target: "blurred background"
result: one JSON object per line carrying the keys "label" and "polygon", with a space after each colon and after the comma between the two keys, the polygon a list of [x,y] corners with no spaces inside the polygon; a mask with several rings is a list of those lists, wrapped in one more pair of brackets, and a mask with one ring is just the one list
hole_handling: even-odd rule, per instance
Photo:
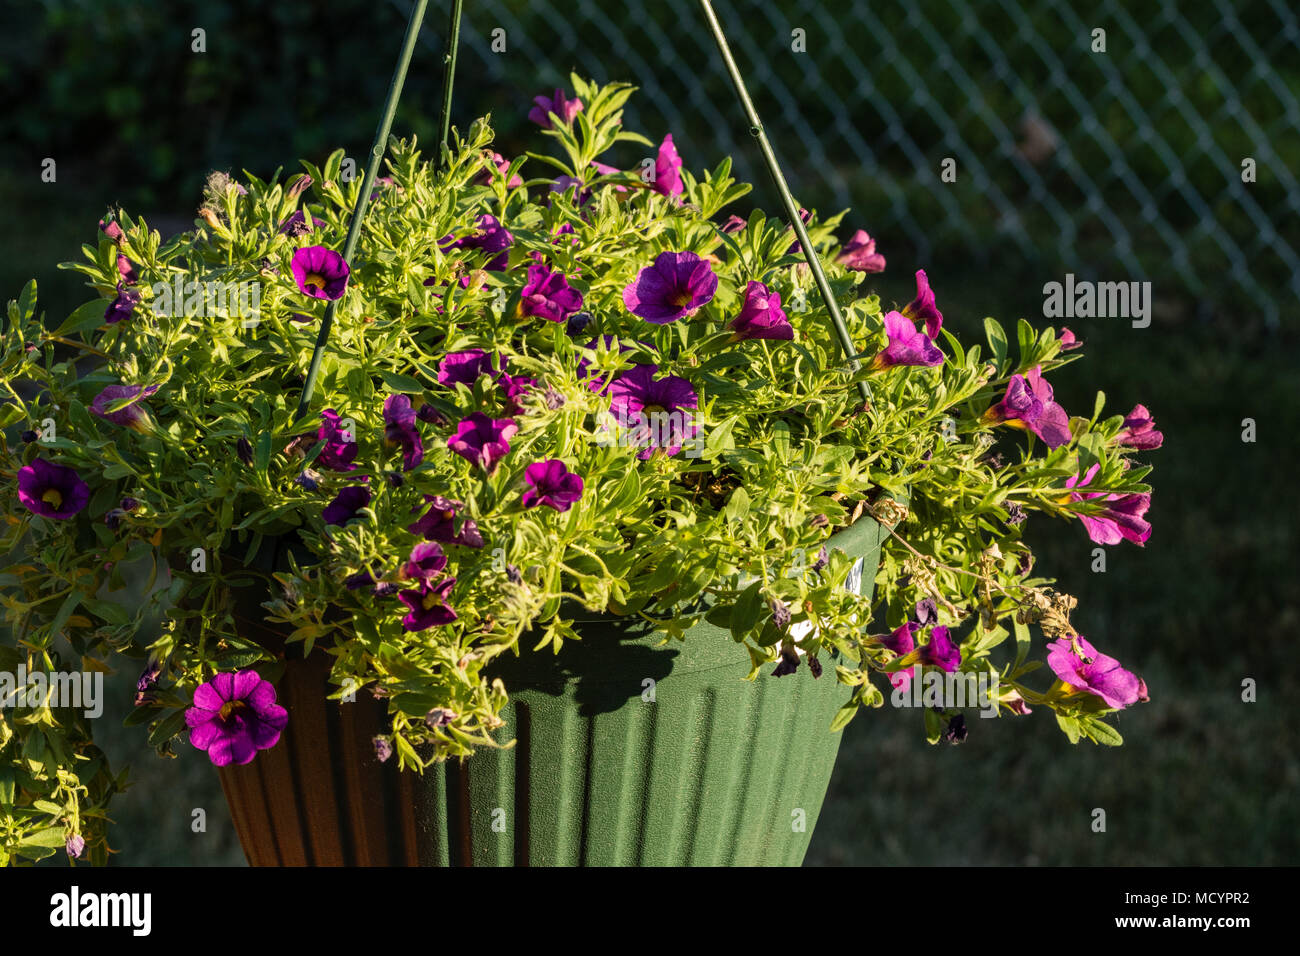
{"label": "blurred background", "polygon": [[[1151,282],[1155,309],[1148,329],[1117,318],[1067,320],[1088,356],[1054,375],[1058,401],[1078,413],[1103,389],[1109,414],[1147,404],[1166,443],[1143,459],[1155,464],[1151,541],[1108,549],[1105,573],[1092,571],[1092,544],[1079,526],[1036,519],[1027,530],[1043,571],[1080,599],[1075,626],[1146,679],[1152,702],[1119,715],[1123,749],[1069,744],[1046,713],[994,723],[973,719],[964,745],[927,746],[918,712],[882,709],[850,723],[808,864],[1294,864],[1300,862],[1300,759],[1295,702],[1300,691],[1300,579],[1297,575],[1297,306],[1300,278],[1300,17],[1284,0],[1103,2],[1083,16],[1068,1],[716,0],[715,5],[799,203],[826,216],[850,207],[841,235],[866,228],[889,266],[866,282],[888,303],[910,300],[915,268],[926,268],[948,324],[967,341],[979,340],[983,316],[1044,326],[1043,284],[1078,279]],[[56,320],[92,296],[56,263],[78,258],[107,208],[121,206],[168,234],[190,227],[209,171],[291,172],[341,146],[360,157],[370,144],[409,8],[407,0],[331,0],[330,5],[208,0],[6,0],[0,4],[0,235],[0,298],[15,298],[28,278],[39,280],[41,308]],[[465,11],[453,123],[490,113],[505,157],[545,147],[525,118],[533,96],[567,86],[568,72],[638,84],[625,123],[657,142],[670,131],[688,168],[698,171],[732,155],[738,175],[758,186],[734,211],[779,210],[695,0],[474,0]],[[137,674],[117,674],[116,712],[100,722],[103,746],[117,763],[131,762],[137,784],[115,802],[117,864],[243,864],[214,771],[186,746],[174,762],[154,759],[141,733],[121,729]],[[447,0],[432,2],[393,132],[435,142]],[[642,159],[640,146],[604,160],[629,169]],[[191,809],[207,810],[207,832],[191,833]],[[1091,832],[1093,808],[1107,810],[1107,832]],[[1244,679],[1257,682],[1257,702],[1242,702]],[[55,182],[40,178],[46,158],[57,161]],[[1243,441],[1243,419],[1255,421],[1256,441]]]}

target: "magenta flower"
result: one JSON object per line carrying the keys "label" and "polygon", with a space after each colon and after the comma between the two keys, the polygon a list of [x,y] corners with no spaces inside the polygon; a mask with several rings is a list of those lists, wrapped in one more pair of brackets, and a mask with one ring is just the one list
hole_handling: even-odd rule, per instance
{"label": "magenta flower", "polygon": [[465,517],[458,532],[454,523],[457,513],[465,507],[462,502],[435,495],[426,495],[424,501],[430,506],[423,516],[406,528],[410,533],[421,535],[429,540],[462,545],[472,547],[483,547],[484,540],[473,519]]}
{"label": "magenta flower", "polygon": [[161,671],[161,666],[159,662],[151,660],[141,673],[137,681],[134,703],[135,707],[145,706],[156,701],[156,695],[154,689]]}
{"label": "magenta flower", "polygon": [[120,246],[124,238],[124,232],[119,224],[114,220],[109,220],[101,219],[98,223],[99,229],[111,240],[116,244]]}
{"label": "magenta flower", "polygon": [[1145,685],[1135,674],[1123,668],[1116,659],[1099,653],[1084,637],[1075,637],[1080,654],[1076,652],[1069,638],[1061,638],[1048,645],[1048,663],[1058,679],[1074,690],[1088,692],[1101,698],[1110,708],[1123,709],[1145,696]]}
{"label": "magenta flower", "polygon": [[522,494],[522,506],[527,508],[545,505],[564,513],[581,498],[584,485],[582,477],[569,471],[560,459],[549,459],[526,466],[525,476],[529,489]]}
{"label": "magenta flower", "polygon": [[104,318],[106,323],[113,324],[131,317],[136,306],[141,300],[141,294],[132,290],[125,289],[120,282],[117,286],[117,295],[110,303],[106,309]]}
{"label": "magenta flower", "polygon": [[341,255],[323,246],[306,246],[295,251],[291,264],[292,272],[299,289],[304,294],[318,299],[335,300],[340,298],[346,290],[350,269]]}
{"label": "magenta flower", "polygon": [[[797,235],[786,251],[786,255],[792,255],[801,252],[801,247]],[[799,210],[799,217],[802,223],[806,225],[811,221],[812,215],[811,211],[801,207]],[[789,227],[786,231],[794,234],[793,227]]]}
{"label": "magenta flower", "polygon": [[1077,339],[1074,333],[1066,327],[1062,327],[1057,337],[1059,345],[1061,351],[1067,351],[1079,348],[1083,345],[1082,340]]}
{"label": "magenta flower", "polygon": [[795,333],[782,307],[780,295],[769,290],[762,282],[750,281],[747,286],[740,315],[730,324],[735,340],[755,339],[792,340]]}
{"label": "magenta flower", "polygon": [[524,410],[522,400],[528,393],[538,388],[539,383],[531,377],[502,375],[498,381],[503,391],[507,413],[512,416],[522,414]]}
{"label": "magenta flower", "polygon": [[[140,401],[157,391],[158,386],[130,386],[116,385],[104,388],[92,401],[90,408],[91,413],[114,424],[143,432],[149,428],[150,418]],[[113,411],[108,410],[111,405],[123,399],[130,399],[129,403]]]}
{"label": "magenta flower", "polygon": [[64,520],[71,518],[85,508],[89,500],[89,487],[72,468],[53,463],[37,457],[28,465],[18,469],[18,496],[21,503],[32,513],[45,518]]}
{"label": "magenta flower", "polygon": [[691,314],[714,297],[718,284],[718,277],[713,272],[709,261],[692,252],[674,252],[666,251],[659,254],[652,265],[641,269],[634,281],[624,288],[623,302],[630,312],[652,323],[665,324]]}
{"label": "magenta flower", "polygon": [[876,242],[864,230],[858,229],[850,238],[836,258],[837,262],[852,270],[868,273],[879,273],[884,271],[886,264],[885,257],[876,252]]}
{"label": "magenta flower", "polygon": [[679,196],[685,191],[680,171],[683,164],[674,144],[671,134],[666,134],[660,146],[656,157],[654,181],[650,185],[652,190],[664,196]]}
{"label": "magenta flower", "polygon": [[490,474],[495,469],[496,465],[510,450],[509,440],[519,429],[512,419],[490,419],[480,412],[474,412],[458,424],[456,431],[448,440],[448,447],[455,453],[476,464]]}
{"label": "magenta flower", "polygon": [[[508,173],[511,163],[498,153],[492,152],[489,161],[490,165],[503,177]],[[475,179],[475,183],[481,185],[489,185],[493,178],[492,168],[485,168]],[[523,185],[524,181],[520,175],[517,173],[507,181],[507,188],[513,189]]]}
{"label": "magenta flower", "polygon": [[343,487],[336,496],[322,511],[322,517],[327,525],[343,526],[349,521],[357,517],[361,509],[370,503],[372,495],[370,489],[364,485]]}
{"label": "magenta flower", "polygon": [[403,629],[409,632],[419,631],[448,624],[457,619],[457,614],[446,602],[449,594],[456,582],[456,578],[448,577],[435,582],[423,577],[416,589],[404,590],[398,594],[398,599],[409,608],[409,612],[403,619]]}
{"label": "magenta flower", "polygon": [[888,635],[881,635],[874,638],[880,644],[900,656],[904,656],[912,652],[915,648],[914,636],[922,625],[916,622],[905,622]]}
{"label": "magenta flower", "polygon": [[566,126],[571,125],[577,113],[584,108],[583,103],[576,97],[572,100],[567,100],[562,89],[557,88],[551,98],[541,94],[533,99],[535,105],[528,114],[527,118],[543,129],[553,128],[549,114],[553,114]]}
{"label": "magenta flower", "polygon": [[214,766],[243,765],[252,761],[257,751],[272,748],[277,742],[288,721],[288,714],[285,708],[277,704],[274,686],[252,670],[216,674],[210,681],[195,688],[193,706],[184,712],[191,745],[206,752]]}
{"label": "magenta flower", "polygon": [[[1092,541],[1099,544],[1113,545],[1127,539],[1141,547],[1150,536],[1152,527],[1143,517],[1150,506],[1150,494],[1134,493],[1122,495],[1099,492],[1084,493],[1072,492],[1069,499],[1074,502],[1101,498],[1106,506],[1100,515],[1077,514]],[[1067,488],[1082,488],[1090,483],[1100,468],[1100,464],[1094,464],[1081,480],[1076,476],[1066,480]]]}
{"label": "magenta flower", "polygon": [[323,421],[317,432],[317,440],[326,443],[315,460],[316,465],[332,470],[345,472],[354,470],[356,466],[352,463],[358,452],[355,436],[340,426],[343,420],[333,408],[327,408],[321,414]]}
{"label": "magenta flower", "polygon": [[1018,374],[1012,376],[1002,401],[985,412],[981,419],[984,424],[1006,424],[1030,430],[1047,444],[1049,448],[1055,448],[1068,442],[1071,438],[1068,415],[1060,405],[1054,402],[1052,387],[1041,377],[1041,367],[1036,367],[1023,376]]}
{"label": "magenta flower", "polygon": [[485,214],[477,219],[475,232],[461,240],[456,241],[452,246],[478,250],[492,256],[484,268],[491,271],[504,271],[508,263],[508,250],[513,242],[513,236],[493,215]]}
{"label": "magenta flower", "polygon": [[478,348],[460,352],[446,354],[439,364],[438,379],[439,384],[452,388],[459,382],[471,387],[483,373],[491,374],[495,379],[504,372],[506,361],[505,356],[497,356],[495,368],[491,357],[483,350]]}
{"label": "magenta flower", "polygon": [[1142,450],[1153,450],[1161,447],[1164,435],[1154,427],[1154,419],[1144,405],[1138,404],[1123,421],[1124,428],[1117,436],[1114,443]]}
{"label": "magenta flower", "polygon": [[570,286],[564,273],[552,271],[541,262],[529,266],[526,283],[522,290],[519,309],[522,316],[537,316],[553,322],[566,321],[569,316],[581,309],[584,301],[582,294]]}
{"label": "magenta flower", "polygon": [[925,333],[932,341],[936,338],[943,321],[942,313],[937,309],[935,297],[924,270],[918,270],[915,274],[917,293],[915,299],[902,309],[902,315],[914,321],[920,319],[925,320]]}
{"label": "magenta flower", "polygon": [[443,571],[447,564],[447,559],[438,542],[426,541],[418,544],[414,547],[408,559],[402,567],[402,575],[409,579],[424,579],[433,578]]}
{"label": "magenta flower", "polygon": [[728,218],[719,228],[721,232],[732,234],[736,233],[744,229],[747,225],[747,221],[732,213]]}
{"label": "magenta flower", "polygon": [[929,337],[917,329],[911,320],[896,311],[889,311],[883,319],[888,338],[888,345],[873,359],[872,368],[878,370],[900,365],[932,367],[942,364],[944,356]]}
{"label": "magenta flower", "polygon": [[135,285],[138,280],[138,275],[134,267],[128,258],[120,252],[117,256],[116,264],[120,276],[124,283],[128,285]]}
{"label": "magenta flower", "polygon": [[629,431],[628,441],[636,447],[643,447],[637,458],[648,460],[657,449],[673,455],[680,451],[684,442],[694,436],[697,429],[693,420],[693,410],[697,408],[698,397],[689,380],[675,376],[653,377],[658,370],[655,365],[640,365],[619,375],[610,386],[611,408],[621,426]]}
{"label": "magenta flower", "polygon": [[408,396],[401,394],[395,394],[386,399],[384,406],[385,439],[388,444],[401,447],[403,451],[403,470],[408,471],[416,467],[424,461],[424,454],[422,440],[416,425],[417,415]]}
{"label": "magenta flower", "polygon": [[954,672],[961,663],[961,655],[960,648],[951,638],[949,629],[945,626],[936,626],[931,631],[929,643],[923,646],[921,650],[920,658],[923,663],[935,666],[946,672]]}

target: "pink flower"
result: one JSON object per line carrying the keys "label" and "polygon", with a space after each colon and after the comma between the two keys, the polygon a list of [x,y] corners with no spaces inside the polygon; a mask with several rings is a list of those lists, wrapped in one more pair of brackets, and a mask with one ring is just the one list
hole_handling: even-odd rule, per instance
{"label": "pink flower", "polygon": [[552,97],[541,95],[534,98],[535,105],[528,114],[528,119],[544,129],[552,129],[552,124],[548,114],[553,114],[566,126],[571,125],[577,113],[584,108],[583,103],[576,97],[572,100],[567,100],[562,89],[556,88]]}
{"label": "pink flower", "polygon": [[[1107,505],[1100,515],[1077,514],[1092,540],[1097,544],[1113,545],[1127,539],[1141,547],[1151,534],[1151,526],[1143,517],[1150,505],[1150,495],[1135,493],[1122,495],[1099,492],[1080,493],[1072,492],[1069,499],[1074,502],[1101,498]],[[1081,488],[1089,484],[1101,466],[1095,463],[1080,480],[1077,476],[1069,479],[1065,485],[1069,488]]]}
{"label": "pink flower", "polygon": [[1116,436],[1115,443],[1142,450],[1152,450],[1161,447],[1163,440],[1163,434],[1155,429],[1153,417],[1144,405],[1137,404],[1124,421],[1124,429]]}
{"label": "pink flower", "polygon": [[926,334],[931,340],[935,339],[942,325],[943,317],[937,307],[934,293],[930,286],[924,270],[918,270],[915,274],[917,293],[915,298],[901,310],[904,316],[913,320],[924,319]]}
{"label": "pink flower", "polygon": [[1011,376],[1003,400],[985,412],[981,419],[984,424],[1006,424],[1030,430],[1053,449],[1070,441],[1069,418],[1063,407],[1054,402],[1051,386],[1041,377],[1041,367],[1036,367],[1023,376],[1018,374]]}
{"label": "pink flower", "polygon": [[1082,340],[1077,339],[1074,333],[1066,327],[1062,327],[1057,337],[1059,345],[1061,351],[1067,351],[1079,348],[1083,345]]}
{"label": "pink flower", "polygon": [[876,252],[876,242],[864,230],[858,229],[844,245],[835,261],[850,269],[867,273],[882,273],[887,265],[884,256]]}
{"label": "pink flower", "polygon": [[650,185],[655,192],[667,196],[679,196],[685,191],[680,172],[683,163],[675,147],[671,134],[666,134],[660,146],[656,159],[654,180]]}
{"label": "pink flower", "polygon": [[1077,636],[1078,654],[1068,638],[1059,639],[1048,645],[1048,664],[1059,679],[1074,690],[1087,692],[1098,696],[1111,708],[1122,709],[1146,697],[1145,683],[1131,672],[1123,668],[1116,659],[1100,653],[1082,636]]}
{"label": "pink flower", "polygon": [[878,370],[900,365],[933,367],[942,364],[945,355],[933,344],[930,338],[916,328],[912,321],[896,311],[890,311],[884,318],[885,329],[888,337],[888,344],[873,360],[872,367]]}

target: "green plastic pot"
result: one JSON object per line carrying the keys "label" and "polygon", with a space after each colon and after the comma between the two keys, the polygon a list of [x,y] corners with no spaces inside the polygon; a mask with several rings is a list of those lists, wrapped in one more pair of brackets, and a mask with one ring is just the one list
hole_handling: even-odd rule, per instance
{"label": "green plastic pot", "polygon": [[[669,645],[631,619],[601,616],[575,623],[583,640],[566,643],[559,655],[525,653],[495,665],[511,696],[498,739],[517,741],[512,749],[482,749],[467,760],[442,763],[419,776],[376,761],[371,738],[385,730],[383,703],[363,693],[350,705],[326,700],[328,663],[323,654],[289,660],[278,690],[291,718],[280,743],[247,766],[222,769],[222,782],[245,853],[253,865],[800,865],[820,812],[841,739],[828,725],[850,694],[829,665],[818,680],[802,665],[791,676],[771,677],[772,664],[749,682],[750,656],[728,633],[703,621]],[[847,585],[870,595],[884,530],[868,516],[828,542],[857,560]]]}

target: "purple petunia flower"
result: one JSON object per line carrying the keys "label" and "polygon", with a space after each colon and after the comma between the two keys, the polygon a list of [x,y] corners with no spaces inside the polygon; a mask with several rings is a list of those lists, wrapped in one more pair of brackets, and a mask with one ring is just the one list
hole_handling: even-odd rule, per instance
{"label": "purple petunia flower", "polygon": [[84,838],[77,834],[73,834],[65,840],[65,851],[69,858],[74,859],[79,859],[84,851],[86,844]]}
{"label": "purple petunia flower", "polygon": [[116,264],[120,276],[124,283],[128,285],[135,285],[138,280],[138,275],[134,267],[128,258],[120,252],[117,256]]}
{"label": "purple petunia flower", "polygon": [[621,426],[629,431],[628,443],[643,448],[637,458],[648,459],[657,450],[673,455],[680,451],[684,442],[694,436],[697,430],[693,418],[693,410],[697,408],[698,397],[689,380],[675,376],[653,377],[658,369],[653,365],[640,365],[618,376],[610,386],[611,408]]}
{"label": "purple petunia flower", "polygon": [[1116,444],[1143,450],[1153,450],[1161,447],[1163,443],[1163,434],[1155,429],[1153,416],[1144,405],[1137,404],[1124,420],[1124,429],[1115,437]]}
{"label": "purple petunia flower", "polygon": [[873,359],[872,368],[878,370],[900,365],[931,367],[943,364],[944,355],[927,335],[917,329],[911,320],[896,311],[889,311],[883,319],[888,338],[888,345]]}
{"label": "purple petunia flower", "polygon": [[293,275],[300,291],[309,296],[320,299],[338,300],[346,290],[350,269],[341,255],[323,246],[306,246],[295,251],[291,264]]}
{"label": "purple petunia flower", "polygon": [[465,545],[471,547],[483,547],[484,541],[473,519],[464,518],[459,531],[456,531],[454,521],[457,514],[465,506],[462,502],[435,495],[425,495],[425,502],[430,506],[425,514],[406,528],[410,533],[421,535],[428,540]]}
{"label": "purple petunia flower", "polygon": [[336,471],[352,471],[357,467],[352,463],[359,451],[354,436],[348,431],[340,427],[343,420],[333,408],[327,408],[321,413],[323,421],[317,432],[317,440],[324,441],[325,445],[315,460],[319,466]]}
{"label": "purple petunia flower", "polygon": [[997,424],[1004,423],[1030,430],[1047,444],[1049,448],[1055,448],[1070,441],[1069,418],[1063,407],[1053,401],[1053,389],[1041,376],[1041,367],[1035,367],[1023,376],[1018,374],[1012,376],[1002,401],[985,412],[981,419],[984,424]]}
{"label": "purple petunia flower", "polygon": [[[479,185],[490,185],[494,177],[492,170],[494,168],[500,176],[505,177],[509,170],[510,162],[504,158],[498,153],[492,152],[489,159],[489,166],[480,172],[475,178],[474,182]],[[524,179],[517,173],[507,181],[507,188],[513,189],[523,185]]]}
{"label": "purple petunia flower", "polygon": [[376,757],[379,762],[383,763],[390,759],[393,752],[393,748],[391,743],[385,736],[375,736],[372,740]]}
{"label": "purple petunia flower", "polygon": [[116,244],[120,246],[124,238],[124,232],[119,224],[114,220],[109,220],[101,219],[98,223],[99,228],[106,236]]}
{"label": "purple petunia flower", "polygon": [[403,470],[408,471],[420,465],[424,459],[424,454],[422,440],[416,425],[417,415],[408,396],[400,394],[395,394],[386,399],[384,406],[385,439],[390,445],[399,446],[403,449]]}
{"label": "purple petunia flower", "polygon": [[521,315],[540,317],[553,322],[562,322],[583,307],[583,295],[569,285],[567,278],[562,272],[553,272],[544,264],[536,263],[529,266],[526,283],[522,290],[519,308]]}
{"label": "purple petunia flower", "polygon": [[[801,247],[797,235],[785,252],[786,255],[793,255],[801,252]],[[800,207],[799,212],[799,217],[802,223],[806,225],[811,221],[812,216],[812,212],[804,208]],[[787,232],[794,233],[793,227],[787,227]]]}
{"label": "purple petunia flower", "polygon": [[918,622],[905,622],[888,635],[882,635],[875,637],[876,641],[899,656],[904,656],[912,652],[915,648],[914,634],[922,627]]}
{"label": "purple petunia flower", "polygon": [[[130,386],[117,385],[104,388],[92,401],[90,408],[91,413],[114,424],[142,432],[148,430],[150,423],[149,415],[140,403],[142,399],[157,391],[158,386]],[[109,406],[123,399],[130,399],[130,403],[114,411],[108,411]]]}
{"label": "purple petunia flower", "polygon": [[866,231],[858,229],[844,245],[835,261],[852,270],[870,274],[883,272],[886,266],[886,260],[884,256],[876,252],[876,242]]}
{"label": "purple petunia flower", "polygon": [[731,234],[737,233],[747,227],[747,221],[732,213],[728,218],[719,228],[721,232]]}
{"label": "purple petunia flower", "polygon": [[734,332],[733,338],[737,340],[753,339],[792,340],[795,333],[782,306],[780,295],[769,290],[767,286],[757,281],[750,281],[747,286],[741,311],[729,326]]}
{"label": "purple petunia flower", "polygon": [[455,453],[476,464],[490,474],[495,469],[496,465],[509,451],[509,440],[519,429],[512,419],[491,419],[480,412],[474,412],[458,424],[456,431],[448,440],[448,447]]}
{"label": "purple petunia flower", "polygon": [[954,672],[961,663],[961,655],[960,648],[951,638],[949,629],[945,626],[936,626],[931,631],[929,643],[922,648],[920,658],[922,662],[935,666],[946,672]]}
{"label": "purple petunia flower", "polygon": [[552,123],[548,114],[553,114],[566,126],[571,125],[577,113],[585,107],[577,97],[571,100],[566,100],[564,90],[557,88],[551,98],[541,94],[533,99],[535,105],[529,112],[527,118],[543,129],[552,129]]}
{"label": "purple petunia flower", "polygon": [[89,487],[72,468],[53,463],[38,457],[18,471],[18,496],[21,503],[32,513],[42,517],[61,520],[69,519],[84,509],[90,499]]}
{"label": "purple petunia flower", "polygon": [[584,485],[582,477],[569,471],[560,459],[549,459],[526,466],[525,476],[529,489],[522,494],[522,506],[527,508],[545,505],[564,513],[581,498]]}
{"label": "purple petunia flower", "polygon": [[[1134,493],[1122,495],[1099,492],[1080,493],[1072,492],[1069,499],[1074,502],[1101,498],[1106,504],[1105,510],[1099,515],[1076,515],[1084,526],[1091,540],[1098,544],[1113,545],[1127,539],[1141,547],[1151,535],[1151,525],[1143,518],[1150,505],[1151,495],[1144,493]],[[1090,483],[1100,468],[1100,464],[1094,464],[1082,478],[1072,477],[1065,482],[1068,488],[1082,488]]]}
{"label": "purple petunia flower", "polygon": [[136,291],[125,289],[120,282],[117,286],[117,295],[110,303],[106,309],[104,318],[106,323],[113,324],[131,317],[136,306],[141,300],[141,295]]}
{"label": "purple petunia flower", "polygon": [[498,382],[503,391],[507,413],[512,416],[521,414],[525,411],[521,400],[529,393],[539,387],[537,380],[526,376],[518,376],[502,375]]}
{"label": "purple petunia flower", "polygon": [[409,579],[426,579],[436,577],[447,566],[447,559],[438,542],[426,541],[418,544],[414,547],[408,559],[402,567],[402,576]]}
{"label": "purple petunia flower", "polygon": [[1047,660],[1057,678],[1075,690],[1091,693],[1101,698],[1110,708],[1123,709],[1146,696],[1145,683],[1133,673],[1123,668],[1116,659],[1100,653],[1083,636],[1077,636],[1078,654],[1069,638],[1061,638],[1049,644]]}
{"label": "purple petunia flower", "polygon": [[924,320],[926,334],[933,342],[942,326],[943,317],[936,305],[935,297],[924,270],[917,270],[915,275],[917,290],[916,297],[901,310],[904,316],[914,321],[920,319]]}
{"label": "purple petunia flower", "polygon": [[482,268],[492,271],[504,271],[508,263],[508,250],[513,242],[513,236],[493,215],[485,214],[476,220],[476,230],[470,235],[462,239],[451,242],[446,248],[461,248],[474,249],[495,256]]}
{"label": "purple petunia flower", "polygon": [[191,745],[206,752],[214,766],[243,765],[252,761],[258,750],[268,749],[276,744],[288,721],[288,714],[285,708],[277,704],[274,686],[252,670],[218,674],[195,689],[193,704],[185,713]]}
{"label": "purple petunia flower", "polygon": [[403,618],[403,628],[407,631],[418,631],[447,624],[457,619],[457,613],[445,602],[456,582],[455,578],[448,577],[435,582],[422,578],[418,588],[399,592],[398,599],[409,608],[409,613]]}
{"label": "purple petunia flower", "polygon": [[654,180],[650,185],[652,190],[662,195],[672,197],[679,196],[685,191],[680,171],[683,164],[674,144],[671,134],[666,134],[659,148],[656,159]]}
{"label": "purple petunia flower", "polygon": [[654,324],[663,324],[674,321],[692,313],[713,299],[718,285],[718,277],[713,272],[709,261],[692,252],[677,252],[665,251],[658,255],[653,265],[641,269],[635,280],[623,290],[623,302],[630,312]]}
{"label": "purple petunia flower", "polygon": [[496,356],[495,368],[491,357],[484,350],[476,348],[461,352],[446,354],[439,364],[438,375],[438,383],[450,388],[459,383],[472,387],[481,374],[488,373],[495,379],[504,372],[506,361],[505,356]]}
{"label": "purple petunia flower", "polygon": [[322,517],[326,524],[342,526],[357,516],[360,510],[370,503],[372,495],[370,489],[364,485],[343,487],[336,496],[322,511]]}
{"label": "purple petunia flower", "polygon": [[1068,351],[1082,347],[1083,342],[1077,338],[1073,332],[1066,327],[1062,327],[1057,337],[1059,345],[1061,351]]}

